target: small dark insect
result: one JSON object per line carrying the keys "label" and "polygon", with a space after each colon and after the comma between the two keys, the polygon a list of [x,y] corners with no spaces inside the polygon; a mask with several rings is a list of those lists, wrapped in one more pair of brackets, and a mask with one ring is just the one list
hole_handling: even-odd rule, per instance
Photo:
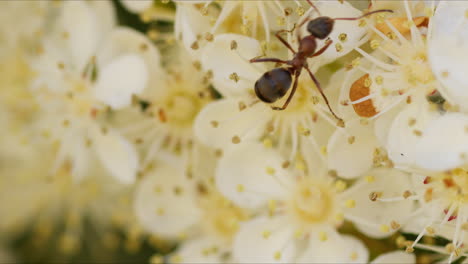
{"label": "small dark insect", "polygon": [[298,41],[299,45],[297,53],[291,46],[280,34],[294,31],[294,27],[292,30],[284,30],[278,31],[275,35],[278,39],[283,44],[293,53],[294,57],[290,60],[283,60],[276,58],[254,58],[250,60],[251,63],[266,62],[274,62],[280,64],[285,64],[289,66],[276,68],[265,73],[260,78],[255,84],[255,93],[260,100],[267,103],[273,103],[285,96],[293,83],[291,92],[282,107],[271,107],[275,110],[282,110],[286,109],[292,98],[298,86],[298,79],[303,69],[305,69],[315,84],[326,103],[328,108],[334,117],[341,120],[334,112],[330,106],[327,98],[323,92],[319,82],[309,68],[307,63],[307,59],[321,55],[332,43],[332,39],[327,39],[324,46],[317,51],[317,39],[326,39],[332,31],[335,20],[357,20],[369,15],[380,12],[394,12],[391,10],[385,9],[369,12],[361,16],[352,18],[332,18],[325,16],[321,16],[319,11],[311,1],[307,0],[310,5],[313,7],[320,16],[311,20],[307,18],[299,24],[299,28],[307,22],[307,31],[311,34],[302,38],[298,34]]}

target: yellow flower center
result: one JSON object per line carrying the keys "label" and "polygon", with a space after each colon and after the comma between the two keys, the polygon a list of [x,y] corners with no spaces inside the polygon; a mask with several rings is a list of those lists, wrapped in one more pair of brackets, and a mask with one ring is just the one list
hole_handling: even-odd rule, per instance
{"label": "yellow flower center", "polygon": [[335,197],[336,192],[331,185],[325,184],[308,179],[306,180],[300,180],[293,194],[293,198],[289,206],[291,211],[300,224],[300,225],[305,227],[320,223],[326,222],[331,220],[335,214],[336,209],[335,202],[336,198]]}
{"label": "yellow flower center", "polygon": [[246,212],[242,209],[236,206],[229,201],[218,193],[212,192],[214,193],[209,193],[204,196],[201,201],[201,206],[205,213],[205,219],[203,222],[207,224],[207,228],[215,233],[221,237],[225,238],[229,240],[233,237],[238,230],[240,221],[246,221],[248,217]]}

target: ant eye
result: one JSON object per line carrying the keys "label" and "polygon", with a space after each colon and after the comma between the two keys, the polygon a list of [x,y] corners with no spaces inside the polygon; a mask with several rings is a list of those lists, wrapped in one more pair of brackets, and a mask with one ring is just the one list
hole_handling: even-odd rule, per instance
{"label": "ant eye", "polygon": [[307,31],[312,35],[317,38],[322,39],[324,39],[332,32],[334,24],[334,20],[329,17],[322,16],[324,17],[319,17],[312,20],[308,23],[307,27]]}

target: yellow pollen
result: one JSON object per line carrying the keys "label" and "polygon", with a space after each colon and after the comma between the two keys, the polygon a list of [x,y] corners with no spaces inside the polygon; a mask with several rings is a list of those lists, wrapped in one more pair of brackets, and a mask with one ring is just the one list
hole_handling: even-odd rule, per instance
{"label": "yellow pollen", "polygon": [[341,180],[337,180],[335,183],[335,190],[336,188],[337,192],[341,192],[345,190],[347,188],[347,184],[343,181]]}
{"label": "yellow pollen", "polygon": [[376,49],[380,46],[380,42],[377,40],[371,40],[370,45],[371,48],[375,50]]}
{"label": "yellow pollen", "polygon": [[352,252],[350,258],[350,259],[354,261],[357,260],[358,256],[357,252]]}
{"label": "yellow pollen", "polygon": [[275,169],[271,167],[267,167],[266,169],[266,173],[270,175],[274,175],[276,171]]}
{"label": "yellow pollen", "polygon": [[335,216],[335,220],[338,222],[342,222],[344,219],[344,214],[342,213],[337,213]]}
{"label": "yellow pollen", "polygon": [[165,212],[164,208],[158,208],[156,211],[157,215],[161,216],[165,214]]}
{"label": "yellow pollen", "polygon": [[276,251],[274,254],[274,259],[276,260],[280,260],[282,256],[280,251]]}
{"label": "yellow pollen", "polygon": [[297,239],[299,239],[303,237],[304,236],[304,232],[301,230],[296,230],[294,234],[294,237]]}
{"label": "yellow pollen", "polygon": [[356,204],[356,201],[352,199],[350,199],[345,202],[345,206],[348,208],[355,208]]}
{"label": "yellow pollen", "polygon": [[273,141],[269,138],[265,138],[263,141],[263,145],[267,148],[272,148],[273,146]]}
{"label": "yellow pollen", "polygon": [[400,228],[400,224],[397,222],[393,220],[392,222],[391,220],[390,226],[391,224],[391,228],[395,230]]}
{"label": "yellow pollen", "polygon": [[236,188],[237,192],[241,193],[245,191],[245,187],[241,184],[238,184]]}
{"label": "yellow pollen", "polygon": [[320,149],[320,153],[325,156],[327,155],[327,147],[326,146],[322,146]]}
{"label": "yellow pollen", "polygon": [[326,232],[321,231],[319,234],[319,240],[322,242],[324,242],[328,240],[328,236]]}
{"label": "yellow pollen", "polygon": [[271,232],[272,231],[266,230],[262,232],[262,236],[264,239],[268,239],[270,237],[271,233]]}
{"label": "yellow pollen", "polygon": [[379,228],[381,232],[386,233],[388,233],[390,231],[390,227],[387,225],[386,224],[382,224]]}
{"label": "yellow pollen", "polygon": [[366,182],[371,183],[375,181],[375,177],[371,175],[369,175],[365,177]]}

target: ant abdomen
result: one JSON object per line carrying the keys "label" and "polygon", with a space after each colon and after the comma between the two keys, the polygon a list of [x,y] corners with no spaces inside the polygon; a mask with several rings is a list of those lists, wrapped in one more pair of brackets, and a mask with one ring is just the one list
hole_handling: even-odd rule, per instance
{"label": "ant abdomen", "polygon": [[321,16],[310,21],[309,22],[307,26],[307,30],[310,34],[319,39],[324,39],[332,32],[334,24],[334,19],[325,16]]}
{"label": "ant abdomen", "polygon": [[268,103],[272,103],[283,97],[287,92],[291,86],[292,80],[291,72],[286,69],[282,68],[276,68],[263,74],[260,78],[255,84],[255,92],[258,98],[262,101]]}

